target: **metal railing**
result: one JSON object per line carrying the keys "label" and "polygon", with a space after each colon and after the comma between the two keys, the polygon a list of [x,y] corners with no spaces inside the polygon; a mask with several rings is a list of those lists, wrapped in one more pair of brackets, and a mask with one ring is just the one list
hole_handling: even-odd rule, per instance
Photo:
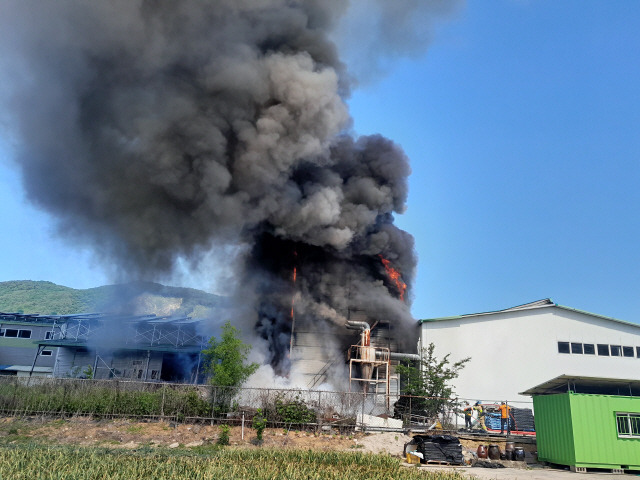
{"label": "metal railing", "polygon": [[341,430],[424,430],[436,427],[453,431],[464,425],[457,399],[447,399],[435,414],[426,412],[425,406],[438,399],[423,397],[396,397],[389,407],[385,394],[298,389],[238,388],[202,385],[110,380],[95,380],[68,378],[22,377],[0,377],[0,414],[19,416],[59,416],[64,417],[82,415],[104,418],[123,417],[157,419],[181,422],[204,422],[234,424],[250,421],[259,410],[267,419],[269,426],[290,429]]}

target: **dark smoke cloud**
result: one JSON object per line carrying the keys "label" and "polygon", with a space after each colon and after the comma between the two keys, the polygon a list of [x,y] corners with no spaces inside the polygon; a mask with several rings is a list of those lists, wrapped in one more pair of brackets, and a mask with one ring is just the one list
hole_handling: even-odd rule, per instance
{"label": "dark smoke cloud", "polygon": [[16,141],[17,158],[29,199],[59,219],[60,232],[76,241],[88,243],[109,262],[135,278],[153,278],[171,271],[181,259],[195,261],[209,250],[242,244],[239,274],[261,335],[270,343],[271,363],[284,372],[289,323],[288,313],[294,288],[289,277],[294,266],[300,270],[298,310],[308,319],[339,324],[351,310],[408,323],[412,316],[384,271],[378,255],[390,259],[410,284],[415,266],[412,237],[393,225],[393,213],[405,211],[409,163],[400,148],[381,136],[353,138],[349,135],[350,119],[344,100],[349,90],[345,69],[329,36],[347,7],[343,0],[266,0],[170,1],[114,0],[101,2],[8,0],[0,4],[0,45],[5,121]]}
{"label": "dark smoke cloud", "polygon": [[349,3],[348,13],[339,24],[332,36],[339,46],[342,58],[349,65],[349,73],[359,85],[372,83],[392,69],[399,59],[423,55],[433,39],[438,26],[461,10],[465,0],[354,0]]}

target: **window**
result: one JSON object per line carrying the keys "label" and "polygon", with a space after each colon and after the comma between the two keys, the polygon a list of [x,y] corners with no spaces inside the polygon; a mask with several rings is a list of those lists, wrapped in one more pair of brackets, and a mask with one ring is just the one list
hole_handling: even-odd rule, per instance
{"label": "window", "polygon": [[616,420],[618,436],[621,437],[640,437],[640,413],[616,413]]}
{"label": "window", "polygon": [[574,354],[582,354],[583,352],[583,345],[580,343],[573,343],[572,341],[571,346],[571,353]]}
{"label": "window", "polygon": [[640,347],[636,347],[636,354],[637,358],[640,358]]}
{"label": "window", "polygon": [[571,352],[570,351],[569,342],[560,342],[559,340],[558,345],[558,352],[561,353],[567,354]]}
{"label": "window", "polygon": [[31,338],[31,330],[21,329],[22,330],[14,329],[5,329],[4,334],[5,337],[12,338],[27,338],[25,339]]}
{"label": "window", "polygon": [[594,344],[584,344],[584,354],[589,355],[594,355],[595,353],[595,348]]}
{"label": "window", "polygon": [[597,349],[599,357],[600,356],[609,356],[609,346],[606,344],[597,344]]}
{"label": "window", "polygon": [[611,352],[611,356],[621,356],[621,346],[617,345],[612,345],[610,346]]}
{"label": "window", "polygon": [[630,346],[623,346],[622,348],[624,357],[634,357],[634,348]]}
{"label": "window", "polygon": [[48,340],[53,339],[53,331],[48,331],[46,332],[45,333],[45,338],[43,339]]}
{"label": "window", "polygon": [[157,374],[159,373],[158,370],[152,370],[151,373],[151,379],[158,379],[159,375]]}
{"label": "window", "polygon": [[44,350],[41,352],[41,356],[50,356],[52,355],[52,351],[50,350]]}
{"label": "window", "polygon": [[5,335],[5,329],[3,328],[1,329],[0,330],[0,337],[6,336]]}

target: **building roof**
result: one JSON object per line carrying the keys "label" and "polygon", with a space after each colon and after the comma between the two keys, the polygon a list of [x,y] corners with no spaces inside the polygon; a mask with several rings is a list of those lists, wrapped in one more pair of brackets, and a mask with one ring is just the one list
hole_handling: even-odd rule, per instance
{"label": "building roof", "polygon": [[203,320],[185,316],[158,316],[154,314],[131,315],[96,313],[89,313],[58,315],[28,314],[0,312],[0,322],[5,323],[36,324],[59,324],[84,321],[82,322],[123,322],[133,324],[162,324],[166,325],[173,324],[177,325],[196,324]]}
{"label": "building roof", "polygon": [[96,345],[90,344],[86,341],[82,340],[78,341],[61,339],[62,340],[38,340],[33,343],[45,347],[59,347],[83,350],[90,350],[135,351],[157,351],[167,353],[177,353],[196,354],[202,351],[204,345],[198,344],[186,344],[182,345],[168,344],[158,344],[134,343],[130,344],[114,342],[96,347]]}
{"label": "building roof", "polygon": [[554,378],[520,393],[520,395],[538,395],[555,394],[571,392],[576,393],[630,396],[640,396],[640,379],[624,379],[597,377],[592,377],[569,375],[564,374]]}
{"label": "building roof", "polygon": [[635,327],[640,329],[640,325],[636,323],[621,320],[561,305],[554,302],[550,298],[546,298],[525,304],[512,307],[506,309],[486,312],[466,314],[456,316],[442,317],[418,320],[419,324],[425,323],[447,321],[471,318],[472,317],[484,316],[502,313],[518,311],[531,310],[545,308],[555,308],[575,312],[610,321],[629,326]]}

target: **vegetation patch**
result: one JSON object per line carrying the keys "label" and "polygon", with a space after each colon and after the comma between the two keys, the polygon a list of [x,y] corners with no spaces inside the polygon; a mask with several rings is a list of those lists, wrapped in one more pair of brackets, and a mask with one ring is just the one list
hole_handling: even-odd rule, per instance
{"label": "vegetation patch", "polygon": [[191,480],[210,479],[225,480],[246,478],[271,480],[326,479],[365,478],[375,480],[425,480],[461,480],[467,478],[455,472],[424,472],[417,469],[401,468],[399,460],[385,455],[364,454],[359,452],[316,452],[309,450],[236,449],[162,450],[141,449],[136,451],[129,451],[101,448],[85,448],[65,446],[48,446],[31,443],[24,445],[0,445],[0,478],[10,478],[14,480],[41,478],[44,473],[49,478],[71,480],[93,478],[108,478],[112,480],[124,480],[156,478],[187,479]]}
{"label": "vegetation patch", "polygon": [[117,383],[111,382],[96,382],[89,380],[62,379],[54,381],[45,381],[28,385],[20,381],[0,382],[0,409],[6,413],[19,412],[24,415],[52,414],[61,415],[92,415],[96,417],[126,416],[137,417],[174,417],[180,420],[190,417],[210,417],[212,410],[211,401],[205,397],[197,387],[184,385],[176,386],[167,386],[163,384],[144,384],[138,385],[128,382]]}

